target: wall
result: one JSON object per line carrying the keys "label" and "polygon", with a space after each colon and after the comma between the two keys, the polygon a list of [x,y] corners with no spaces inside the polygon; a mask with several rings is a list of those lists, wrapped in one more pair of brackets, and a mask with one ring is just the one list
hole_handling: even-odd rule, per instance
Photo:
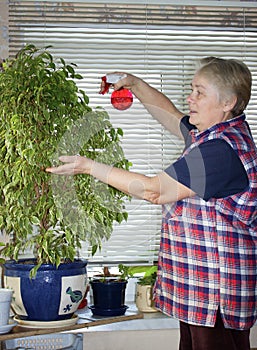
{"label": "wall", "polygon": [[0,59],[3,59],[8,57],[8,44],[9,40],[8,35],[8,0],[1,0],[0,5]]}
{"label": "wall", "polygon": [[170,330],[164,329],[166,330],[156,330],[134,331],[105,332],[99,332],[85,333],[83,341],[83,350],[90,350],[94,349],[101,350],[153,350],[159,349],[166,350],[178,350],[179,335],[177,330],[174,329]]}

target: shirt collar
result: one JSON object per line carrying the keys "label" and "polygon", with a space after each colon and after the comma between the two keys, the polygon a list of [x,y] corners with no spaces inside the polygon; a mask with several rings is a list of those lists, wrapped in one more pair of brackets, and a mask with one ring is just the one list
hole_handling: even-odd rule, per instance
{"label": "shirt collar", "polygon": [[200,132],[195,128],[191,130],[190,131],[191,136],[192,138],[193,143],[194,142],[203,137],[213,132],[220,131],[232,126],[233,127],[245,121],[245,115],[244,113],[240,115],[240,116],[232,118],[228,120],[214,125],[208,129],[205,130]]}

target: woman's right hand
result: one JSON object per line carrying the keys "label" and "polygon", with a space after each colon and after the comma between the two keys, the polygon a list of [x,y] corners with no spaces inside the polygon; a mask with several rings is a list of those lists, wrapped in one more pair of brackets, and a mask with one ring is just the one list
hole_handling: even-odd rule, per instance
{"label": "woman's right hand", "polygon": [[[118,90],[122,88],[125,88],[130,90],[134,93],[136,89],[137,84],[139,84],[142,80],[134,75],[122,72],[114,72],[106,74],[106,78],[107,82],[106,83],[105,79],[102,79],[100,89],[100,94],[104,94],[109,87],[112,87],[114,90]],[[114,75],[116,74],[122,77],[121,79],[114,83],[108,83],[108,75]],[[109,86],[106,87],[107,83]]]}
{"label": "woman's right hand", "polygon": [[114,89],[114,90],[118,90],[121,88],[125,88],[131,90],[133,93],[133,90],[141,81],[142,80],[134,75],[126,73],[121,73],[125,75],[125,77],[121,79],[116,83],[113,85]]}

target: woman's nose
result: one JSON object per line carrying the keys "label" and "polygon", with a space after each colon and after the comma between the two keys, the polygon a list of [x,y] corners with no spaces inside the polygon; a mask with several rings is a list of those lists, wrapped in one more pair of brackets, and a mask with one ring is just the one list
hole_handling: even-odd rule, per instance
{"label": "woman's nose", "polygon": [[193,99],[192,92],[191,92],[186,99],[187,103],[189,103],[193,101]]}

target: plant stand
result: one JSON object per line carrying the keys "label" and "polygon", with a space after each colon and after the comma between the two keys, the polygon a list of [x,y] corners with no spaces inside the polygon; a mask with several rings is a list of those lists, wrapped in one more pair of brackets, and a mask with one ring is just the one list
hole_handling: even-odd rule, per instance
{"label": "plant stand", "polygon": [[11,332],[7,334],[0,335],[0,342],[5,340],[17,338],[27,337],[46,334],[51,334],[55,333],[79,330],[85,328],[103,325],[131,320],[137,319],[141,319],[145,316],[141,313],[130,315],[126,315],[114,317],[110,317],[92,321],[84,322],[80,319],[78,324],[71,326],[61,327],[57,328],[43,329],[34,329],[24,328],[19,326],[15,326]]}

